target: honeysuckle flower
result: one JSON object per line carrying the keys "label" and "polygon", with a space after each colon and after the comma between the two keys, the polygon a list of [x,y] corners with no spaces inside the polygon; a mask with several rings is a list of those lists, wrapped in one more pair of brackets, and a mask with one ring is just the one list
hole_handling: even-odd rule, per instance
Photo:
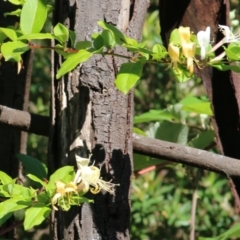
{"label": "honeysuckle flower", "polygon": [[240,36],[237,34],[233,34],[229,27],[224,25],[218,25],[220,30],[224,34],[225,38],[223,39],[224,43],[237,42],[239,42],[240,40]]}
{"label": "honeysuckle flower", "polygon": [[180,40],[182,44],[190,42],[191,34],[190,32],[190,28],[188,27],[184,27],[180,26],[178,29],[178,33],[179,33]]}
{"label": "honeysuckle flower", "polygon": [[96,194],[102,190],[104,190],[112,194],[115,192],[115,186],[117,185],[110,182],[107,182],[101,179],[100,176],[100,169],[94,166],[88,166],[90,159],[91,158],[82,158],[76,155],[76,160],[78,168],[74,181],[74,183],[78,184],[78,191],[82,191],[85,192],[89,190],[93,193]]}
{"label": "honeysuckle flower", "polygon": [[56,181],[55,183],[56,187],[56,192],[51,201],[53,209],[58,210],[58,208],[54,205],[57,203],[58,199],[63,198],[67,196],[69,198],[71,193],[75,193],[78,194],[77,187],[75,183],[71,182],[67,184],[64,183],[60,181]]}
{"label": "honeysuckle flower", "polygon": [[196,47],[195,43],[191,42],[187,43],[182,44],[182,50],[183,54],[187,59],[187,68],[192,75],[194,69],[193,60],[195,55]]}
{"label": "honeysuckle flower", "polygon": [[169,43],[168,48],[168,52],[174,67],[176,68],[177,67],[177,63],[179,60],[180,53],[180,49],[179,47],[174,45],[173,43]]}
{"label": "honeysuckle flower", "polygon": [[208,46],[210,43],[210,27],[208,26],[205,31],[199,31],[197,34],[197,38],[199,45],[201,49],[201,60],[205,59],[206,55],[206,50]]}

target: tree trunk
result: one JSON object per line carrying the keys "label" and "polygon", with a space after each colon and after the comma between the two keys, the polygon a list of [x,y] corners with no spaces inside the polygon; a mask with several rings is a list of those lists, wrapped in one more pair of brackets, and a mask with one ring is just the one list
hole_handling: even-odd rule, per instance
{"label": "tree trunk", "polygon": [[[58,211],[53,214],[52,223],[52,238],[57,239],[129,239],[130,202],[129,198],[130,182],[132,171],[132,140],[133,92],[125,95],[118,91],[114,84],[117,69],[123,61],[119,58],[96,56],[57,82],[53,76],[52,92],[51,129],[49,150],[50,170],[52,171],[64,165],[75,165],[75,154],[85,158],[92,152],[91,163],[101,168],[101,176],[105,180],[120,184],[116,189],[115,196],[102,192],[96,195],[88,194],[88,197],[94,200],[94,204],[85,204],[81,207],[72,208],[69,212]],[[97,24],[97,20],[103,20],[116,26],[138,40],[141,38],[141,32],[148,4],[147,0],[141,0],[132,1],[128,0],[116,1],[101,0],[88,1],[81,0],[77,1],[56,1],[54,23],[61,22],[77,33],[77,41],[89,40],[92,33],[101,31]],[[54,55],[54,62],[53,75],[55,75],[62,59]]]}

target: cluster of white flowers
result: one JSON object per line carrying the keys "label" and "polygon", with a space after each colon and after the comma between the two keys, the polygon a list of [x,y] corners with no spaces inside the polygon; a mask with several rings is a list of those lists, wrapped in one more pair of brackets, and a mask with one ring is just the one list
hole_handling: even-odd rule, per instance
{"label": "cluster of white flowers", "polygon": [[[214,51],[221,46],[226,43],[237,42],[239,42],[240,40],[240,36],[237,34],[233,34],[229,27],[224,25],[218,25],[220,30],[224,35],[224,38],[211,49],[210,52],[212,52]],[[205,59],[206,55],[206,50],[210,43],[210,36],[211,30],[210,32],[210,27],[208,26],[205,31],[200,31],[197,33],[197,37],[198,43],[201,49],[201,60]]]}
{"label": "cluster of white flowers", "polygon": [[[178,71],[178,64],[185,64],[185,60],[186,62],[187,68],[190,74],[192,74],[194,70],[194,61],[200,67],[199,61],[195,57],[196,52],[196,48],[199,47],[200,49],[200,59],[205,61],[207,54],[208,54],[213,52],[221,46],[226,43],[239,42],[240,40],[240,36],[237,34],[233,34],[229,27],[224,25],[219,25],[220,31],[224,34],[224,38],[214,46],[210,48],[211,42],[211,30],[209,26],[204,30],[198,32],[196,36],[197,38],[197,43],[193,40],[191,32],[189,27],[184,27],[180,26],[177,30],[179,39],[177,38],[168,44],[168,53],[171,59],[171,63],[176,71]],[[214,58],[210,60],[210,62],[221,61],[226,54],[225,51]],[[181,57],[184,56],[184,58]]]}
{"label": "cluster of white flowers", "polygon": [[53,209],[57,210],[59,209],[55,206],[58,202],[58,200],[67,199],[68,203],[73,195],[83,194],[90,190],[93,194],[97,194],[98,193],[102,190],[104,190],[112,194],[114,194],[115,188],[118,184],[114,184],[110,182],[103,181],[100,177],[100,169],[94,166],[88,166],[90,161],[90,157],[88,158],[83,158],[76,155],[76,160],[78,169],[75,176],[74,180],[68,183],[67,184],[61,181],[57,181],[55,182],[56,188],[55,194],[51,200]]}

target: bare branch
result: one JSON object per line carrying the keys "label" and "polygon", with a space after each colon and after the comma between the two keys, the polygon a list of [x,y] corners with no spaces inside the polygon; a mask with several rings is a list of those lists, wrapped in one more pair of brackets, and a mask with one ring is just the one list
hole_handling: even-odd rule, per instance
{"label": "bare branch", "polygon": [[193,166],[195,167],[220,173],[224,173],[229,176],[240,176],[240,160],[235,159],[221,155],[216,154],[202,150],[180,145],[181,144],[172,143],[147,137],[136,135],[138,134],[133,134],[133,148],[135,153],[137,153],[148,156],[162,159]]}
{"label": "bare branch", "polygon": [[0,105],[0,123],[6,125],[11,126],[20,130],[37,134],[39,135],[48,136],[49,130],[49,117],[34,114],[30,114],[29,112],[17,110]]}
{"label": "bare branch", "polygon": [[[133,152],[148,156],[153,157],[193,166],[199,168],[225,174],[229,177],[240,176],[240,160],[216,154],[202,150],[197,149],[177,144],[142,136],[133,133]],[[37,134],[39,135],[48,136],[49,130],[49,117],[42,116],[28,113],[28,112],[17,110],[11,108],[5,107],[0,105],[0,124],[5,124],[21,130]]]}

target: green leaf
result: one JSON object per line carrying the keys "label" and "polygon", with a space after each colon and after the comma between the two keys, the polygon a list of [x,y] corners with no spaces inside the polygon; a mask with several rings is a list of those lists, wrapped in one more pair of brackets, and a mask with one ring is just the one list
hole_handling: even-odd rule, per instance
{"label": "green leaf", "polygon": [[25,2],[25,0],[8,0],[9,2],[15,5],[23,5]]}
{"label": "green leaf", "polygon": [[8,184],[3,186],[3,189],[8,191],[9,195],[15,199],[22,200],[31,200],[34,194],[35,194],[35,190],[33,189],[28,188],[18,184],[10,183]]}
{"label": "green leaf", "polygon": [[168,42],[178,45],[182,44],[181,43],[179,34],[178,29],[175,29],[171,32],[170,37],[170,41]]}
{"label": "green leaf", "polygon": [[6,35],[10,40],[15,41],[16,41],[18,37],[16,31],[12,29],[8,28],[0,28],[0,31]]}
{"label": "green leaf", "polygon": [[59,79],[60,77],[74,69],[77,65],[88,60],[93,54],[92,52],[87,51],[83,49],[81,50],[80,50],[76,53],[69,56],[61,66],[57,73],[56,78]]}
{"label": "green leaf", "polygon": [[175,115],[174,115],[166,110],[156,110],[152,109],[150,111],[134,117],[134,124],[141,123],[149,122],[153,121],[168,120],[170,121],[176,119]]}
{"label": "green leaf", "polygon": [[54,36],[52,34],[48,33],[33,33],[31,34],[23,35],[17,39],[21,40],[25,40],[26,38],[26,40],[41,39],[54,39]]}
{"label": "green leaf", "polygon": [[154,53],[151,54],[153,58],[153,60],[158,60],[158,61],[165,57],[167,54],[167,52],[164,46],[159,44],[155,44],[152,49],[152,52]]}
{"label": "green leaf", "polygon": [[103,21],[99,21],[97,22],[99,26],[100,26],[104,29],[106,29],[112,32],[114,39],[118,45],[119,44],[122,45],[123,43],[127,43],[127,37],[120,31],[115,27],[114,26]]}
{"label": "green leaf", "polygon": [[111,31],[107,30],[103,30],[102,34],[101,35],[104,41],[104,46],[108,48],[113,48],[116,44],[115,38],[114,37]]}
{"label": "green leaf", "polygon": [[23,225],[25,230],[28,230],[32,228],[37,225],[41,224],[50,214],[51,213],[51,209],[50,208],[45,206],[45,204],[35,204],[34,206],[26,210],[25,215],[25,217]]}
{"label": "green leaf", "polygon": [[46,183],[37,177],[31,174],[27,174],[27,178],[28,177],[32,180],[39,183],[43,186],[46,187],[47,185],[47,183]]}
{"label": "green leaf", "polygon": [[186,111],[193,112],[200,114],[206,114],[210,116],[213,116],[213,113],[211,109],[211,103],[209,101],[205,101],[200,99],[196,97],[187,97],[180,101],[180,102],[182,105],[182,109]]}
{"label": "green leaf", "polygon": [[89,41],[81,41],[76,43],[76,47],[75,48],[79,50],[84,49],[90,48],[92,45],[93,44]]}
{"label": "green leaf", "polygon": [[[1,217],[0,220],[0,226],[2,226],[2,224],[6,222],[13,214],[13,212],[9,213],[8,213]],[[1,238],[0,240],[9,240],[7,239],[3,239]]]}
{"label": "green leaf", "polygon": [[4,17],[9,16],[15,16],[20,17],[21,11],[21,9],[17,9],[17,10],[10,12],[4,13]]}
{"label": "green leaf", "polygon": [[52,201],[51,200],[48,192],[41,192],[41,193],[37,195],[38,202],[41,203],[46,204],[44,205],[50,204],[48,203]]}
{"label": "green leaf", "polygon": [[2,54],[6,61],[11,60],[19,62],[21,59],[21,55],[25,52],[29,50],[29,49],[28,45],[22,42],[18,41],[14,42],[7,42],[2,44],[1,49]]}
{"label": "green leaf", "polygon": [[147,134],[142,130],[136,127],[133,127],[133,132],[140,135],[147,136]]}
{"label": "green leaf", "polygon": [[142,74],[142,70],[143,66],[141,62],[134,62],[136,63],[128,62],[130,63],[125,63],[121,65],[120,70],[115,81],[117,88],[125,94],[127,94],[129,91],[136,83],[140,78]]}
{"label": "green leaf", "polygon": [[0,171],[0,178],[1,184],[5,185],[4,184],[12,183],[13,181],[13,179],[8,175],[4,172],[2,171]]}
{"label": "green leaf", "polygon": [[0,204],[0,223],[3,224],[8,218],[10,214],[10,216],[12,215],[11,213],[18,210],[26,208],[32,203],[28,201],[19,201],[15,199],[9,199],[2,202]]}
{"label": "green leaf", "polygon": [[73,166],[65,166],[61,168],[60,168],[53,173],[50,177],[49,183],[48,183],[47,187],[50,188],[55,188],[55,182],[58,181],[62,181],[66,183],[73,181],[74,176],[75,174]]}
{"label": "green leaf", "polygon": [[59,41],[62,45],[66,45],[65,44],[68,40],[69,36],[69,32],[68,30],[63,24],[59,23],[54,27],[53,31],[55,39]]}
{"label": "green leaf", "polygon": [[48,9],[47,5],[45,1],[46,0],[26,0],[26,2],[23,6],[20,18],[20,27],[23,33],[24,34],[39,33],[43,27],[47,17]]}
{"label": "green leaf", "polygon": [[160,164],[167,161],[164,160],[158,159],[153,158],[155,159],[150,158],[150,157],[139,154],[133,154],[134,166],[134,171],[138,171],[149,167],[152,166]]}
{"label": "green leaf", "polygon": [[225,47],[225,51],[228,58],[232,61],[239,61],[240,59],[240,48],[239,44],[233,43],[231,43],[226,49]]}
{"label": "green leaf", "polygon": [[104,45],[104,40],[102,36],[100,35],[99,35],[94,39],[93,43],[94,49],[97,50],[101,49]]}
{"label": "green leaf", "polygon": [[240,73],[240,66],[234,65],[228,65],[221,63],[214,63],[210,64],[211,66],[216,68],[221,71],[227,71],[229,70]]}
{"label": "green leaf", "polygon": [[[4,33],[0,31],[0,44],[3,43],[3,42],[7,37]],[[1,53],[1,49],[0,51]]]}
{"label": "green leaf", "polygon": [[200,133],[195,137],[187,144],[191,147],[192,147],[200,149],[204,149],[210,145],[214,140],[215,134],[213,130],[208,130]]}
{"label": "green leaf", "polygon": [[69,31],[69,36],[71,43],[71,47],[74,48],[76,39],[76,33],[74,31],[70,30]]}
{"label": "green leaf", "polygon": [[165,121],[161,123],[157,130],[155,134],[155,138],[158,139],[170,142],[177,143],[184,145],[188,144],[187,143],[188,137],[188,133],[189,131],[188,126],[179,123],[167,122],[169,121]]}
{"label": "green leaf", "polygon": [[34,175],[40,179],[48,178],[47,177],[47,171],[45,165],[37,159],[32,157],[28,155],[20,154],[18,154],[16,155],[19,160],[20,161],[21,161],[25,170],[29,173],[33,175]]}
{"label": "green leaf", "polygon": [[185,66],[178,64],[178,68],[177,69],[173,69],[173,72],[177,79],[176,80],[181,83],[183,83],[190,80],[192,76],[191,75],[188,70],[187,70]]}
{"label": "green leaf", "polygon": [[216,237],[199,237],[199,240],[228,240],[234,238],[234,239],[240,237],[240,223],[236,224],[227,231],[224,233]]}

